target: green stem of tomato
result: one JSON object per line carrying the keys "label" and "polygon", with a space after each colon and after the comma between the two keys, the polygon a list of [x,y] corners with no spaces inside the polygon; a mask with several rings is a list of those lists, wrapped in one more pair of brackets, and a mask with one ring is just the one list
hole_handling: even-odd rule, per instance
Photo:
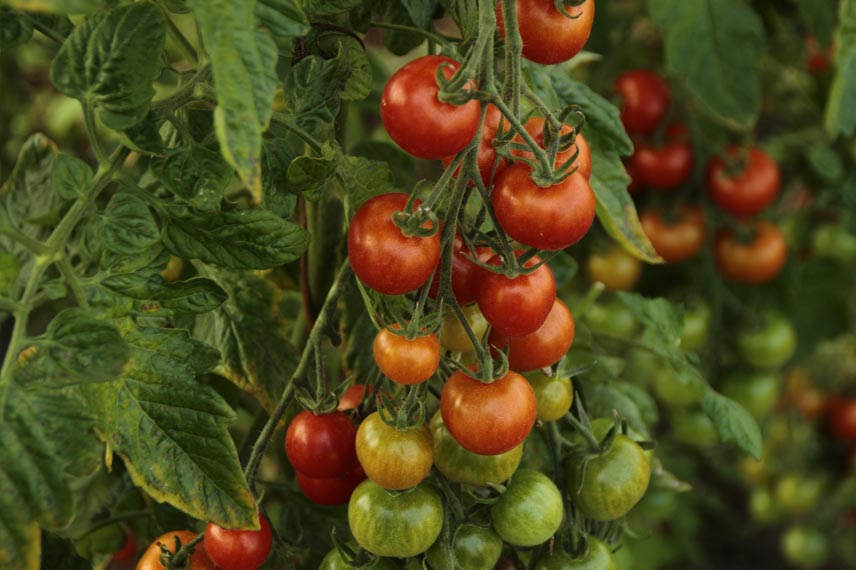
{"label": "green stem of tomato", "polygon": [[[512,116],[519,117],[520,110],[521,88],[519,83],[522,78],[522,56],[523,42],[517,24],[516,0],[501,0],[506,44],[506,73],[502,93],[503,101],[510,101]],[[481,4],[492,3],[482,0]]]}

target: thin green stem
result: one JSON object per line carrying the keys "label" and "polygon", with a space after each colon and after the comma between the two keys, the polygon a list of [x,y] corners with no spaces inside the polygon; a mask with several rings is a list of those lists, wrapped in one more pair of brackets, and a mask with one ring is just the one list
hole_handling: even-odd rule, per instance
{"label": "thin green stem", "polygon": [[10,225],[4,224],[0,226],[0,233],[4,234],[22,245],[35,255],[42,255],[48,252],[47,251],[45,244],[29,236]]}
{"label": "thin green stem", "polygon": [[454,49],[451,42],[459,40],[426,30],[416,27],[389,23],[387,22],[371,22],[370,27],[410,33],[420,35],[427,39],[438,43],[449,49]]}
{"label": "thin green stem", "polygon": [[75,271],[67,257],[63,257],[56,261],[59,270],[64,279],[71,289],[79,306],[85,309],[89,310],[89,303],[83,290],[83,286]]}
{"label": "thin green stem", "polygon": [[107,162],[107,156],[97,136],[96,120],[92,107],[81,101],[81,105],[83,109],[85,128],[92,148],[100,165]]}
{"label": "thin green stem", "polygon": [[33,28],[52,40],[60,44],[64,43],[66,38],[54,30],[46,26],[39,22],[29,15],[25,14],[27,18],[32,24]]}
{"label": "thin green stem", "polygon": [[275,123],[283,127],[292,132],[302,140],[314,151],[320,154],[322,151],[321,145],[317,141],[312,135],[297,125],[282,113],[274,112],[272,115],[271,120]]}
{"label": "thin green stem", "polygon": [[501,0],[506,44],[506,75],[503,87],[503,99],[510,102],[513,115],[519,117],[521,92],[519,82],[522,78],[522,54],[523,42],[517,24],[516,0]]}
{"label": "thin green stem", "polygon": [[163,5],[159,5],[167,23],[168,36],[173,39],[182,53],[194,64],[198,64],[199,59],[197,51],[183,33],[176,25],[170,17],[168,12]]}
{"label": "thin green stem", "polygon": [[189,81],[170,96],[153,104],[152,109],[153,113],[160,116],[166,116],[168,112],[174,111],[182,107],[188,103],[196,99],[195,91],[197,86],[201,83],[208,81],[212,76],[212,70],[210,65],[206,65],[197,71],[197,72]]}

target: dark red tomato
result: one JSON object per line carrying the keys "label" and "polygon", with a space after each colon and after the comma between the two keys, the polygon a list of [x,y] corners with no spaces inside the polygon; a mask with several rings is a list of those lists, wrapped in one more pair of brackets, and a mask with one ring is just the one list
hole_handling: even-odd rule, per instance
{"label": "dark red tomato", "polygon": [[[592,160],[590,147],[582,133],[578,133],[574,140],[574,144],[565,150],[558,153],[554,162],[554,167],[559,168],[571,159],[575,159],[575,164],[577,168],[577,172],[581,174],[588,180],[592,171]],[[541,117],[531,117],[525,125],[525,129],[539,147],[545,148],[544,137],[545,120]],[[510,152],[513,156],[535,160],[534,153],[530,150],[515,149]],[[563,125],[560,136],[568,136],[573,132],[573,128],[568,125]],[[518,133],[512,140],[516,143],[525,143],[523,138]]]}
{"label": "dark red tomato", "polygon": [[340,411],[347,411],[359,407],[365,397],[367,391],[368,389],[370,395],[374,391],[373,388],[369,388],[364,384],[354,384],[347,389],[340,399],[337,408]]}
{"label": "dark red tomato", "polygon": [[594,221],[596,206],[594,194],[586,178],[576,172],[560,183],[544,188],[532,181],[530,168],[524,164],[518,163],[512,165],[496,178],[492,202],[500,226],[513,239],[541,250],[559,250],[573,245],[586,234]]}
{"label": "dark red tomato", "polygon": [[[385,328],[377,333],[373,345],[373,355],[378,368],[390,379],[400,384],[417,384],[428,380],[437,370],[440,360],[440,344],[436,334],[430,333],[410,340],[404,336],[400,336]],[[401,328],[397,324],[392,328]]]}
{"label": "dark red tomato", "polygon": [[[582,50],[590,35],[595,13],[595,0],[587,0],[579,6],[566,6],[566,11],[573,17],[569,18],[555,8],[554,2],[541,0],[516,0],[516,11],[518,26],[523,43],[522,53],[525,58],[536,63],[551,64],[561,63],[570,59]],[[497,2],[497,20],[499,33],[505,38],[505,26],[500,2]]]}
{"label": "dark red tomato", "polygon": [[440,405],[443,420],[451,435],[466,449],[479,455],[498,455],[513,449],[525,440],[535,423],[537,411],[536,399],[532,387],[523,376],[513,371],[487,385],[467,375],[460,370],[450,376],[443,388]]}
{"label": "dark red tomato", "polygon": [[222,570],[253,570],[262,565],[270,552],[272,544],[272,532],[269,524],[264,516],[259,516],[260,530],[232,530],[223,528],[211,523],[206,526],[204,543],[210,559]]}
{"label": "dark red tomato", "polygon": [[718,156],[713,157],[708,164],[707,175],[707,184],[712,199],[725,211],[737,217],[743,218],[752,216],[764,210],[778,195],[781,184],[781,177],[777,162],[761,149],[753,147],[745,150],[733,145],[727,149],[727,153],[732,161],[742,161],[742,169],[731,172],[726,160]]}
{"label": "dark red tomato", "polygon": [[831,433],[838,439],[852,442],[856,441],[856,401],[840,396],[829,398],[827,405],[827,412],[826,419]]}
{"label": "dark red tomato", "polygon": [[340,505],[347,504],[353,491],[367,476],[358,461],[350,471],[342,475],[330,478],[314,478],[307,476],[300,472],[296,472],[298,485],[305,496],[316,504],[325,505]]}
{"label": "dark red tomato", "polygon": [[329,478],[338,476],[350,471],[357,459],[355,445],[357,429],[352,419],[344,413],[338,411],[326,414],[316,415],[309,411],[303,411],[294,418],[288,428],[285,440],[286,454],[295,469],[310,477],[317,478]]}
{"label": "dark red tomato", "polygon": [[569,350],[573,342],[575,329],[573,317],[569,309],[558,297],[543,324],[534,332],[528,335],[517,337],[507,337],[495,331],[491,332],[489,339],[491,345],[501,348],[508,347],[508,360],[510,368],[517,371],[528,371],[547,367],[559,361]]}
{"label": "dark red tomato", "polygon": [[805,40],[807,54],[806,59],[806,66],[809,72],[816,74],[821,74],[828,70],[833,60],[835,49],[834,44],[830,44],[826,50],[822,50],[816,38],[809,36]]}
{"label": "dark red tomato", "polygon": [[637,69],[624,72],[616,80],[613,88],[623,101],[621,112],[621,121],[629,134],[649,134],[655,131],[668,110],[671,96],[669,87],[666,83],[655,71]]}
{"label": "dark red tomato", "polygon": [[660,190],[674,190],[686,182],[692,174],[693,162],[693,147],[687,140],[685,125],[676,123],[669,126],[666,132],[667,139],[662,146],[657,147],[644,143],[637,143],[634,154],[631,159],[633,170],[638,181],[646,186]]}
{"label": "dark red tomato", "polygon": [[[394,295],[406,293],[422,286],[431,276],[438,264],[440,256],[440,232],[428,237],[405,236],[392,219],[393,214],[404,210],[409,196],[402,193],[390,193],[377,196],[364,203],[352,218],[348,232],[348,253],[353,271],[365,285],[383,294]],[[419,201],[414,201],[414,207],[419,206]]]}
{"label": "dark red tomato", "polygon": [[677,216],[664,218],[660,213],[652,210],[644,213],[639,217],[642,227],[658,254],[668,262],[673,263],[681,262],[690,258],[700,251],[704,244],[706,233],[702,210],[696,206],[682,206],[678,209]]}
{"label": "dark red tomato", "polygon": [[[161,545],[165,546],[172,553],[176,553],[176,538],[181,546],[190,543],[198,534],[187,529],[165,533],[150,544],[138,562],[136,570],[164,570],[165,566],[159,561],[162,554]],[[214,563],[210,559],[206,551],[206,545],[204,541],[195,545],[188,570],[217,570]]]}
{"label": "dark red tomato", "polygon": [[[506,167],[505,161],[497,161],[497,155],[496,148],[493,143],[499,131],[501,122],[504,126],[503,131],[507,130],[509,123],[503,120],[502,114],[496,106],[488,104],[482,124],[481,133],[481,139],[477,151],[477,162],[482,181],[488,187],[492,178]],[[455,155],[442,158],[443,165],[447,168],[451,163]],[[459,170],[453,174],[457,177]]]}
{"label": "dark red tomato", "polygon": [[383,124],[390,136],[402,149],[416,157],[432,160],[438,160],[461,151],[477,134],[481,113],[479,101],[472,100],[462,105],[457,105],[441,102],[438,97],[439,89],[436,79],[437,68],[445,63],[442,73],[447,79],[451,78],[460,66],[458,62],[444,56],[432,55],[418,58],[399,69],[389,80],[384,89],[381,99],[380,113]]}
{"label": "dark red tomato", "polygon": [[715,253],[717,264],[722,274],[735,281],[750,284],[760,284],[771,280],[780,274],[787,260],[788,248],[784,235],[778,227],[766,221],[757,221],[754,226],[754,236],[751,241],[743,242],[730,230],[721,230],[716,234]]}
{"label": "dark red tomato", "polygon": [[[533,272],[525,275],[520,275],[512,279],[504,275],[484,270],[477,294],[478,305],[487,321],[500,333],[509,336],[522,336],[535,332],[547,318],[556,297],[556,283],[551,269],[545,263]],[[496,255],[487,262],[496,266],[501,266],[500,255]],[[526,263],[525,267],[531,267],[541,261],[536,255]]]}
{"label": "dark red tomato", "polygon": [[135,559],[138,547],[134,534],[125,528],[125,540],[121,549],[112,554],[111,561],[111,566],[115,565],[116,566],[123,567],[130,564]]}
{"label": "dark red tomato", "polygon": [[[477,247],[475,252],[471,252],[467,247],[462,237],[456,233],[453,244],[453,248],[451,268],[451,282],[452,292],[457,302],[461,305],[470,304],[476,300],[476,292],[481,268],[472,262],[470,258],[475,258],[486,262],[493,254],[492,249],[485,247]],[[429,290],[430,297],[436,298],[439,292],[441,272],[436,271]]]}

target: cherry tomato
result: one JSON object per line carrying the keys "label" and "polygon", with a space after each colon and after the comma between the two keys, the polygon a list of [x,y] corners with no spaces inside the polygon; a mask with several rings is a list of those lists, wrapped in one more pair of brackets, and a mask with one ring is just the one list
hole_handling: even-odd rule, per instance
{"label": "cherry tomato", "polygon": [[717,233],[715,243],[715,255],[718,266],[723,275],[732,280],[748,284],[760,284],[771,280],[780,274],[787,260],[788,248],[784,235],[778,227],[766,221],[757,221],[754,225],[754,238],[748,242],[743,242],[730,230],[721,230]]}
{"label": "cherry tomato", "polygon": [[828,560],[830,548],[828,538],[824,533],[809,526],[795,526],[790,528],[783,534],[781,544],[782,552],[787,561],[797,568],[808,570],[819,568],[825,565]]}
{"label": "cherry tomato", "polygon": [[590,281],[603,283],[607,290],[617,291],[622,290],[630,290],[634,288],[642,273],[642,263],[619,246],[612,243],[606,251],[595,251],[589,257],[586,263],[586,271]]}
{"label": "cherry tomato", "polygon": [[[461,235],[456,233],[453,244],[453,248],[451,268],[451,283],[452,293],[456,301],[461,305],[466,305],[472,303],[476,300],[476,293],[482,269],[470,260],[470,256],[484,262],[494,255],[491,249],[484,247],[476,248],[475,252],[469,251]],[[429,291],[429,296],[436,298],[439,292],[441,273],[438,269],[434,275]]]}
{"label": "cherry tomato", "polygon": [[[553,3],[536,0],[516,0],[516,11],[518,27],[523,43],[523,57],[534,62],[544,64],[555,64],[569,60],[582,50],[590,35],[595,13],[595,0],[588,0],[578,6],[566,6],[566,10],[572,17],[568,17],[557,9]],[[496,14],[499,33],[505,39],[505,27],[501,3],[497,3]]]}
{"label": "cherry tomato", "polygon": [[286,454],[295,469],[310,477],[317,478],[331,478],[350,471],[356,461],[355,444],[357,429],[350,417],[338,411],[327,414],[316,415],[309,411],[302,411],[292,421],[288,428],[285,440]]}
{"label": "cherry tomato", "polygon": [[[392,295],[402,294],[418,288],[426,282],[437,267],[440,256],[440,232],[428,237],[405,237],[393,221],[392,214],[404,210],[409,196],[402,193],[390,193],[374,197],[363,204],[351,220],[348,232],[348,253],[353,270],[359,279],[369,287],[383,294]],[[414,208],[420,203],[415,200]]]}
{"label": "cherry tomato", "polygon": [[693,163],[693,147],[687,140],[687,131],[684,125],[675,123],[669,126],[666,132],[667,139],[662,146],[657,147],[644,143],[637,143],[631,161],[636,180],[649,187],[659,190],[673,190],[679,187],[689,179],[692,173]]}
{"label": "cherry tomato", "polygon": [[[325,556],[320,565],[318,570],[356,570],[359,568],[364,568],[364,566],[354,566],[343,559],[338,549],[334,546]],[[399,566],[394,559],[384,558],[377,558],[376,562],[371,566],[371,570],[399,570]],[[348,546],[355,551],[360,547],[355,543],[348,542]]]}
{"label": "cherry tomato", "polygon": [[588,307],[582,318],[593,333],[622,338],[630,338],[636,333],[639,324],[633,312],[618,298],[612,297],[605,301],[596,303]]}
{"label": "cherry tomato", "polygon": [[684,313],[681,340],[681,349],[687,352],[694,352],[706,345],[711,315],[709,304],[701,300],[698,300],[688,306]]}
{"label": "cherry tomato", "polygon": [[753,520],[766,525],[778,524],[783,519],[783,514],[769,490],[765,488],[755,488],[751,493],[749,497],[749,513]]}
{"label": "cherry tomato", "polygon": [[548,367],[559,361],[568,351],[573,343],[574,335],[574,320],[572,314],[565,304],[557,297],[551,310],[543,324],[534,332],[527,335],[514,337],[508,337],[492,330],[489,339],[491,345],[501,349],[508,347],[508,360],[510,368],[517,371],[527,371]]}
{"label": "cherry tomato", "polygon": [[689,407],[701,402],[704,397],[706,390],[705,385],[690,378],[683,377],[668,364],[660,367],[653,377],[653,385],[654,393],[661,402],[672,408]]}
{"label": "cherry tomato", "polygon": [[778,507],[783,511],[793,516],[803,515],[818,505],[824,490],[825,485],[823,479],[815,476],[808,476],[791,473],[787,473],[780,478],[775,487],[774,494]]}
{"label": "cherry tomato", "polygon": [[[444,316],[438,335],[441,346],[447,350],[458,352],[469,352],[475,349],[463,325],[454,312],[448,312]],[[477,305],[472,305],[462,308],[465,319],[477,340],[481,340],[487,330],[488,324]]]}
{"label": "cherry tomato", "polygon": [[111,566],[123,567],[132,563],[136,556],[138,546],[134,534],[125,528],[125,540],[121,549],[112,554],[111,559]]}
{"label": "cherry tomato", "polygon": [[510,478],[519,466],[523,453],[523,443],[506,452],[496,455],[480,455],[467,450],[458,443],[445,426],[441,413],[437,411],[430,422],[434,445],[434,466],[448,479],[455,482],[478,487],[483,487],[489,484],[501,484]]}
{"label": "cherry tomato", "polygon": [[814,252],[819,256],[834,259],[844,264],[850,264],[856,262],[856,236],[852,235],[845,227],[838,223],[822,223],[812,232],[812,244]]}
{"label": "cherry tomato", "polygon": [[786,374],[786,389],[787,399],[790,404],[802,414],[807,420],[812,421],[819,417],[828,408],[827,397],[819,389],[814,386],[812,380],[804,369],[799,367],[794,367]]}
{"label": "cherry tomato", "polygon": [[448,379],[442,390],[440,404],[443,421],[454,438],[467,450],[482,455],[496,455],[509,451],[523,442],[531,430],[536,419],[537,405],[531,385],[519,374],[510,370],[505,376],[487,385],[457,370]]}
{"label": "cherry tomato", "polygon": [[711,448],[719,442],[719,436],[715,426],[704,412],[697,410],[676,409],[671,412],[670,416],[671,432],[676,440],[690,446],[700,448]]}
{"label": "cherry tomato", "polygon": [[[582,133],[577,133],[574,139],[574,144],[565,150],[558,152],[554,162],[554,167],[558,169],[570,160],[575,159],[575,165],[578,173],[584,176],[586,180],[590,178],[593,166],[590,146]],[[523,127],[539,147],[546,148],[545,139],[545,118],[536,116],[529,119]],[[535,160],[535,155],[531,150],[511,149],[512,156]],[[570,126],[563,123],[559,136],[567,137],[575,130]],[[514,143],[526,144],[523,138],[519,133],[512,139]]]}
{"label": "cherry tomato", "polygon": [[[165,566],[159,561],[162,554],[161,545],[165,546],[171,554],[176,552],[176,538],[180,543],[181,547],[196,538],[197,533],[186,530],[179,530],[166,533],[157,538],[145,551],[137,564],[136,570],[164,570]],[[206,546],[204,541],[195,545],[188,570],[217,570],[214,563],[210,559],[206,551]]]}
{"label": "cherry tomato", "polygon": [[252,570],[262,565],[269,553],[273,542],[271,527],[264,516],[259,516],[260,530],[228,530],[211,523],[206,526],[204,543],[210,559],[222,570]]}
{"label": "cherry tomato", "polygon": [[357,434],[356,447],[358,459],[369,479],[386,489],[401,490],[414,487],[424,479],[430,470],[433,463],[433,443],[432,436],[426,424],[405,430],[399,430],[384,423],[378,412],[374,412],[361,423]]}
{"label": "cherry tomato", "polygon": [[614,89],[623,101],[621,109],[621,120],[628,133],[643,135],[653,133],[667,112],[670,102],[671,95],[668,85],[656,72],[649,70],[634,69],[623,73],[615,80]]}
{"label": "cherry tomato", "polygon": [[[440,361],[440,344],[436,335],[431,333],[411,339],[398,335],[385,328],[377,333],[373,345],[373,355],[378,368],[390,379],[400,384],[411,385],[426,381],[436,372]],[[393,328],[401,329],[397,324]]]}
{"label": "cherry tomato", "polygon": [[[505,160],[497,161],[497,154],[494,142],[501,126],[504,125],[503,131],[507,130],[509,126],[508,121],[504,121],[502,114],[495,105],[488,104],[482,124],[481,133],[481,139],[477,151],[477,162],[480,175],[485,186],[490,186],[493,178],[507,166]],[[442,162],[447,169],[456,155],[443,158]],[[453,174],[457,177],[459,170]]]}
{"label": "cherry tomato", "polygon": [[487,568],[493,568],[502,554],[503,543],[501,538],[492,530],[471,524],[464,524],[456,529],[452,541],[452,550],[454,554],[454,566],[450,564],[446,558],[440,540],[426,552],[426,558],[433,570],[483,570]]}
{"label": "cherry tomato", "polygon": [[[512,279],[502,274],[487,271],[483,273],[477,296],[478,305],[484,316],[494,329],[503,334],[510,336],[522,336],[536,331],[546,319],[552,308],[556,295],[556,284],[553,274],[548,265],[544,264],[531,273],[518,276]],[[529,268],[540,262],[540,258],[535,256],[525,263],[525,267]],[[497,266],[501,265],[500,256],[496,255],[487,263]]]}
{"label": "cherry tomato", "polygon": [[358,543],[366,550],[379,556],[405,558],[418,555],[426,551],[437,539],[443,526],[443,506],[439,495],[429,486],[422,484],[405,493],[391,493],[370,480],[366,480],[357,487],[351,498],[348,509],[348,520],[351,532]]}
{"label": "cherry tomato", "polygon": [[504,541],[515,546],[531,547],[546,542],[558,530],[564,515],[562,497],[552,480],[541,472],[528,469],[520,469],[515,474],[507,486],[506,490],[492,507],[490,513],[494,528]]}
{"label": "cherry tomato", "polygon": [[346,411],[358,408],[364,399],[367,391],[371,394],[373,392],[373,388],[369,388],[364,384],[352,384],[345,392],[340,399],[337,408],[338,411]]}
{"label": "cherry tomato", "polygon": [[536,398],[537,408],[537,419],[541,421],[554,421],[563,417],[568,412],[573,401],[573,387],[570,379],[556,376],[548,376],[541,371],[528,372],[525,376],[532,386]]}
{"label": "cherry tomato", "polygon": [[611,551],[606,544],[594,537],[587,537],[588,544],[585,552],[580,556],[575,558],[559,548],[555,548],[552,554],[544,557],[538,561],[535,570],[616,570],[616,564]]}
{"label": "cherry tomato", "polygon": [[338,476],[324,479],[308,477],[299,471],[296,472],[298,486],[306,497],[318,505],[340,505],[348,503],[353,490],[367,477],[360,463],[356,462],[349,472]]}
{"label": "cherry tomato", "polygon": [[721,389],[722,394],[736,401],[742,406],[760,423],[767,418],[774,410],[778,402],[780,390],[780,380],[776,375],[764,372],[756,372],[749,374],[732,374],[723,381]]}
{"label": "cherry tomato", "polygon": [[438,99],[439,89],[436,79],[437,69],[444,63],[442,73],[446,79],[451,78],[461,65],[457,62],[444,56],[431,55],[418,58],[399,69],[388,81],[381,96],[380,115],[384,126],[392,139],[405,151],[416,157],[432,160],[437,160],[460,152],[476,136],[481,116],[480,103],[474,99],[460,106],[442,102]]}
{"label": "cherry tomato", "polygon": [[830,398],[827,404],[827,413],[826,418],[827,424],[832,435],[841,440],[853,442],[856,441],[856,400],[851,399],[840,396]]}
{"label": "cherry tomato", "polygon": [[594,194],[586,178],[579,173],[574,173],[558,184],[543,188],[532,182],[530,166],[522,163],[515,163],[507,168],[496,178],[492,202],[499,224],[510,237],[524,244],[543,250],[558,250],[571,246],[582,238],[589,230],[595,217],[596,204]]}
{"label": "cherry tomato", "polygon": [[675,263],[682,262],[696,255],[703,248],[706,235],[704,217],[701,209],[696,206],[680,206],[677,211],[675,216],[663,216],[658,212],[650,210],[640,215],[640,222],[645,232],[658,254],[668,262]]}
{"label": "cherry tomato", "polygon": [[759,369],[775,369],[785,364],[794,354],[797,343],[796,331],[790,321],[785,317],[777,313],[766,314],[755,326],[739,329],[737,336],[737,346],[739,354],[746,362]]}
{"label": "cherry tomato", "polygon": [[750,217],[764,210],[778,195],[781,184],[779,167],[775,160],[762,150],[754,147],[744,150],[736,146],[729,146],[727,153],[731,160],[745,160],[740,171],[731,172],[724,158],[717,156],[712,158],[708,164],[707,175],[708,188],[712,198],[722,209],[739,218]]}

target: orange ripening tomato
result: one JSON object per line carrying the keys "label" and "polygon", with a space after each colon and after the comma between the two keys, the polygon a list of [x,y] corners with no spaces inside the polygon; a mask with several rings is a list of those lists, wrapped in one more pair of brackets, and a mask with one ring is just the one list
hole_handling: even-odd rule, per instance
{"label": "orange ripening tomato", "polygon": [[652,210],[644,213],[640,216],[640,222],[645,232],[658,254],[669,263],[675,263],[687,260],[697,254],[703,247],[706,235],[705,226],[702,210],[697,206],[681,206],[677,212],[677,217],[673,219],[664,218],[660,213]]}
{"label": "orange ripening tomato", "polygon": [[[176,538],[182,546],[195,539],[197,533],[187,530],[179,530],[163,534],[150,544],[138,562],[136,570],[164,570],[165,566],[159,561],[162,554],[161,545],[165,546],[172,553],[176,553]],[[209,558],[203,541],[195,545],[188,570],[218,570]]]}
{"label": "orange ripening tomato", "polygon": [[559,361],[569,350],[573,342],[575,329],[573,316],[564,302],[557,298],[547,318],[538,330],[528,335],[516,337],[508,337],[492,331],[489,338],[491,344],[499,348],[508,347],[508,357],[509,367],[514,370],[523,372],[548,367]]}
{"label": "orange ripening tomato", "polygon": [[[417,384],[428,380],[437,370],[440,360],[440,344],[436,334],[430,333],[410,340],[404,336],[400,336],[385,328],[378,332],[373,343],[373,355],[378,368],[390,379],[400,384]],[[391,328],[401,329],[397,324]]]}
{"label": "orange ripening tomato", "polygon": [[715,242],[715,257],[721,273],[732,280],[748,284],[760,284],[771,280],[780,274],[787,260],[788,248],[784,235],[778,227],[767,221],[759,221],[754,224],[752,241],[743,242],[730,230],[721,230],[717,233]]}

